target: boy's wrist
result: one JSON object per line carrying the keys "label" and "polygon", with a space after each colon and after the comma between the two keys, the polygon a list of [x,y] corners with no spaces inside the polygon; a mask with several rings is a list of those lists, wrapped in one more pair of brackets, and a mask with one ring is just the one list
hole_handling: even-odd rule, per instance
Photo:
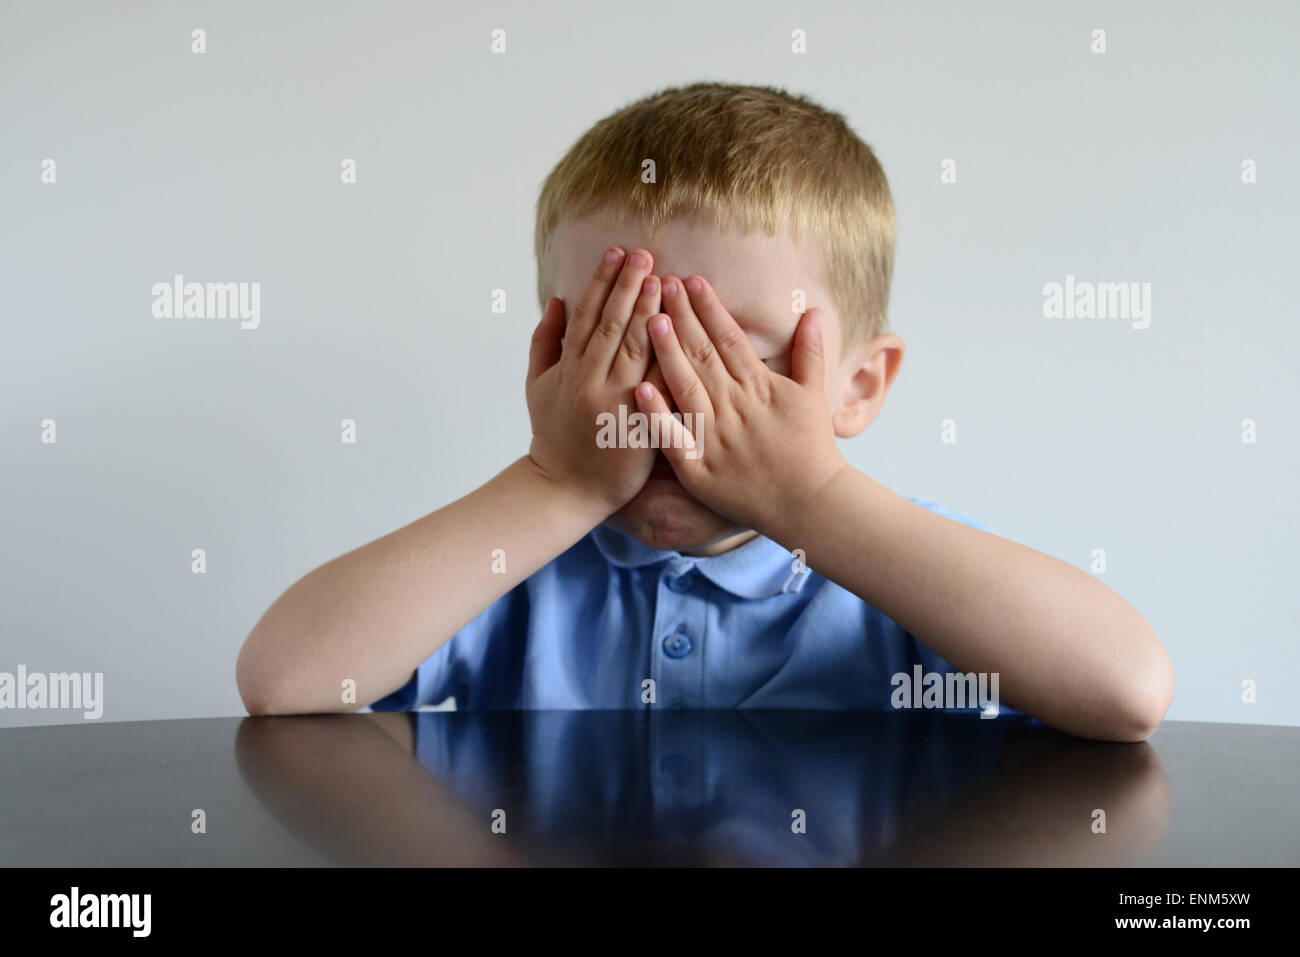
{"label": "boy's wrist", "polygon": [[806,547],[810,531],[818,526],[824,513],[832,508],[838,487],[852,476],[860,474],[846,461],[842,461],[831,473],[808,490],[796,493],[783,501],[779,509],[774,510],[770,520],[758,529],[763,535],[787,547]]}
{"label": "boy's wrist", "polygon": [[521,478],[532,490],[546,499],[553,501],[577,522],[585,526],[589,530],[599,525],[613,512],[608,503],[596,496],[586,494],[580,489],[550,474],[530,455],[524,455],[512,465],[511,469],[517,470]]}

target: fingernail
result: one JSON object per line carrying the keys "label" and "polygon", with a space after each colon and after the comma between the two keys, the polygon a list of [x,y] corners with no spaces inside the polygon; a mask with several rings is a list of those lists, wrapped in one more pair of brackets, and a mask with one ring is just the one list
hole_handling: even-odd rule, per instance
{"label": "fingernail", "polygon": [[677,284],[675,280],[670,278],[663,281],[663,295],[669,297],[675,295],[677,291]]}
{"label": "fingernail", "polygon": [[660,315],[653,318],[649,324],[650,331],[654,334],[661,335],[667,332],[669,327],[669,321],[668,316]]}
{"label": "fingernail", "polygon": [[696,295],[700,293],[702,289],[702,284],[698,278],[692,278],[685,281],[685,286],[688,292],[692,295]]}
{"label": "fingernail", "polygon": [[638,395],[643,399],[649,400],[653,397],[654,391],[652,387],[648,384],[644,384],[638,388]]}
{"label": "fingernail", "polygon": [[643,269],[648,263],[647,259],[638,253],[634,253],[628,260],[628,264],[635,269]]}
{"label": "fingernail", "polygon": [[642,295],[653,295],[658,291],[659,285],[659,278],[652,276],[647,276],[643,282],[642,291]]}
{"label": "fingernail", "polygon": [[610,265],[616,265],[621,262],[623,254],[618,248],[610,248],[605,255],[604,262]]}

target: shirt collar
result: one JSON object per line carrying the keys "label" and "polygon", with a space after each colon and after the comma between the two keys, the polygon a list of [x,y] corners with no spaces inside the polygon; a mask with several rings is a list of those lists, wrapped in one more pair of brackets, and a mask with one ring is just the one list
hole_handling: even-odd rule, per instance
{"label": "shirt collar", "polygon": [[799,591],[809,578],[809,571],[804,563],[782,546],[760,534],[732,551],[713,557],[688,556],[676,551],[655,549],[605,525],[594,528],[591,536],[597,549],[608,562],[621,568],[637,568],[667,561],[672,576],[677,577],[693,569],[719,587],[741,598],[758,599]]}

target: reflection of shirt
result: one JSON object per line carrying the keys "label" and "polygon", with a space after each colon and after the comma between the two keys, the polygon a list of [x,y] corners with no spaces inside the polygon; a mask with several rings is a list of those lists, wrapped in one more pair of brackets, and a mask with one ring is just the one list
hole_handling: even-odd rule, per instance
{"label": "reflection of shirt", "polygon": [[994,779],[1009,735],[1039,723],[1021,716],[987,720],[969,714],[760,711],[668,711],[651,712],[545,711],[476,713],[423,713],[416,716],[416,758],[474,814],[486,822],[501,811],[507,833],[535,864],[633,864],[846,865],[878,863],[902,837],[923,831]]}
{"label": "reflection of shirt", "polygon": [[[807,567],[790,551],[762,536],[717,557],[693,557],[652,548],[602,525],[489,607],[419,666],[416,679],[371,706],[376,710],[410,710],[454,696],[460,709],[615,709],[651,707],[697,709],[890,709],[895,675],[936,672],[945,675],[957,670],[879,611]],[[912,499],[917,504],[974,527],[984,527],[933,503]],[[980,710],[970,701],[962,711]],[[1021,713],[1002,705],[1002,713]]]}

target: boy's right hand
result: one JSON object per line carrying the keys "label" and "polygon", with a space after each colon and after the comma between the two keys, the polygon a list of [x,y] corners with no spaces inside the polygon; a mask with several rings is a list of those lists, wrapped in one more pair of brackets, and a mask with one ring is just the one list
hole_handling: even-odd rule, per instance
{"label": "boy's right hand", "polygon": [[647,331],[648,320],[660,311],[660,283],[651,274],[654,258],[642,248],[629,255],[613,246],[605,254],[566,324],[564,300],[550,298],[531,344],[526,393],[533,433],[529,456],[543,476],[587,500],[600,503],[612,515],[640,491],[654,466],[655,448],[601,448],[597,446],[598,416],[605,411],[617,416],[620,403],[627,407],[629,416],[638,411],[632,390],[646,377],[653,358]]}

